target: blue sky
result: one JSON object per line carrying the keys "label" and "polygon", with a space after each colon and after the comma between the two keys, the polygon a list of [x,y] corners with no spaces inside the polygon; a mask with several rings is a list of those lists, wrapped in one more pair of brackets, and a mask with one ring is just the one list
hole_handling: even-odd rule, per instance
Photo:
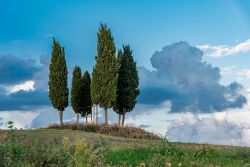
{"label": "blue sky", "polygon": [[[232,142],[227,144],[242,145],[250,145],[246,140],[250,139],[250,128],[240,125],[250,120],[250,115],[247,111],[250,107],[243,99],[248,99],[250,88],[250,2],[246,0],[206,0],[202,1],[192,0],[159,1],[147,0],[106,1],[96,0],[75,1],[63,0],[22,0],[0,1],[0,73],[1,77],[0,82],[0,128],[2,120],[15,119],[17,126],[29,128],[43,126],[49,122],[45,121],[51,112],[54,114],[49,121],[58,121],[57,113],[51,107],[49,102],[46,98],[49,56],[51,51],[52,37],[56,37],[66,49],[67,62],[70,74],[74,65],[80,65],[82,69],[91,71],[95,61],[97,33],[100,22],[106,23],[110,27],[116,43],[116,49],[121,48],[122,44],[129,44],[133,50],[135,60],[140,68],[140,74],[142,94],[139,98],[139,103],[132,114],[128,116],[128,122],[143,127],[149,127],[148,130],[164,132],[169,128],[174,132],[179,133],[179,129],[188,125],[192,129],[198,128],[188,120],[199,122],[207,122],[213,126],[216,122],[218,126],[227,127],[228,123],[233,124],[242,134],[239,138],[241,142],[237,143]],[[162,68],[158,61],[158,57],[166,61],[168,57],[173,58],[178,57],[182,60],[173,65],[167,61],[163,65],[172,67],[167,69]],[[214,135],[211,131],[211,136],[203,136],[203,134],[196,134],[201,137],[195,142],[223,143],[224,142],[210,139]],[[180,81],[187,80],[186,87],[189,91],[183,92],[180,85],[168,80]],[[192,136],[188,138],[177,138],[173,132],[169,138],[178,141],[192,141]],[[65,120],[70,120],[75,116],[69,107],[65,113]],[[155,120],[163,117],[160,124],[147,117],[154,112]],[[191,46],[195,46],[205,53],[203,55],[192,51]],[[229,95],[234,99],[238,98],[234,104],[223,97]],[[157,97],[155,103],[145,102],[153,96]],[[192,88],[197,87],[198,82],[202,82],[199,92]],[[20,119],[10,116],[13,111],[17,113]],[[157,87],[150,87],[152,78],[157,80],[153,82]],[[189,43],[175,43],[183,40]],[[225,102],[221,107],[217,102]],[[147,114],[137,114],[147,110]],[[175,76],[165,75],[173,72]],[[181,71],[191,72],[184,75]],[[192,59],[201,56],[201,60]],[[185,110],[185,114],[176,111]],[[115,120],[117,116],[113,115],[111,119]],[[211,92],[217,94],[215,99]],[[224,135],[225,138],[236,137]],[[227,133],[227,129],[223,128],[223,132]],[[186,109],[192,107],[192,112]],[[169,54],[170,50],[176,54]],[[179,108],[174,111],[173,106]],[[188,56],[183,57],[177,53]],[[190,135],[187,130],[186,136]],[[203,101],[206,96],[208,100]],[[157,93],[152,95],[152,91]]]}
{"label": "blue sky", "polygon": [[[107,23],[112,30],[116,42],[117,48],[124,44],[129,43],[133,48],[139,65],[150,66],[149,59],[155,50],[160,50],[164,45],[182,40],[187,41],[193,45],[202,44],[211,44],[215,45],[222,44],[234,44],[238,41],[243,41],[247,39],[250,34],[249,12],[250,6],[246,1],[221,0],[193,1],[186,2],[182,0],[172,1],[158,1],[157,3],[150,0],[138,1],[70,1],[63,0],[61,1],[55,0],[51,1],[47,0],[34,1],[27,0],[23,1],[1,1],[0,20],[1,20],[0,35],[0,46],[1,52],[8,53],[13,52],[22,56],[34,56],[38,57],[42,54],[49,54],[51,39],[47,37],[52,35],[58,38],[66,48],[68,55],[68,59],[71,66],[78,64],[89,70],[91,69],[94,62],[93,58],[96,52],[96,34],[100,22]],[[224,65],[230,64],[231,60],[223,60]]]}

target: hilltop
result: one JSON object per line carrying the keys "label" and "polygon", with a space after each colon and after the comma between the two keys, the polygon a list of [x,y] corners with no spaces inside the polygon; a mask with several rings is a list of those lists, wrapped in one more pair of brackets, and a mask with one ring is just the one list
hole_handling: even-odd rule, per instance
{"label": "hilltop", "polygon": [[[3,157],[7,155],[15,161],[21,160],[23,164],[26,160],[25,166],[102,166],[186,166],[205,166],[209,165],[226,166],[245,166],[250,163],[250,148],[244,147],[225,146],[215,145],[179,143],[171,143],[166,140],[158,138],[144,139],[138,136],[136,138],[122,137],[94,132],[87,132],[83,130],[61,129],[38,129],[34,130],[0,130],[0,142],[2,143],[0,146],[1,162],[7,161]],[[88,165],[79,165],[78,162],[81,162]],[[134,128],[125,127],[127,131]],[[140,131],[144,132],[148,135],[149,133],[143,130]],[[7,147],[10,151],[6,150]],[[72,156],[74,157],[72,161]]]}

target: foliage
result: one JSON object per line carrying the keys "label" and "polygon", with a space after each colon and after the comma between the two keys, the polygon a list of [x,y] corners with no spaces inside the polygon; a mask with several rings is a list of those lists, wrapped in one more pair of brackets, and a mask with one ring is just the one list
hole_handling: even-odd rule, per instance
{"label": "foliage", "polygon": [[60,123],[62,127],[62,117],[64,109],[68,106],[68,96],[69,92],[68,91],[67,76],[68,72],[67,71],[67,67],[65,57],[65,53],[64,48],[60,46],[59,42],[54,39],[53,42],[52,52],[51,63],[49,69],[50,69],[48,85],[49,85],[49,96],[53,107],[60,111]]}
{"label": "foliage", "polygon": [[11,129],[8,131],[5,142],[0,145],[0,166],[7,167],[18,167],[23,166],[27,167],[40,166],[57,166],[62,167],[66,166],[71,167],[86,167],[99,166],[103,166],[101,163],[102,161],[100,157],[93,148],[93,146],[84,139],[78,139],[73,142],[66,138],[64,138],[62,143],[62,147],[57,148],[53,143],[49,144],[39,140],[34,140],[27,142],[19,142],[24,140],[25,136],[21,136],[16,129],[12,129],[14,123],[10,122]]}
{"label": "foliage", "polygon": [[114,40],[110,30],[105,24],[101,24],[97,35],[98,37],[97,51],[96,64],[94,67],[93,72],[93,83],[91,87],[92,93],[91,97],[94,103],[99,103],[101,107],[105,108],[105,122],[107,125],[108,121],[107,110],[113,106],[116,99],[116,90],[118,75],[118,65],[116,61],[116,56],[115,54],[116,50]]}
{"label": "foliage", "polygon": [[66,62],[64,48],[62,48],[62,51],[58,58],[57,63],[58,70],[57,77],[58,81],[57,86],[57,99],[56,104],[57,108],[59,111],[63,111],[68,105],[68,87],[67,78],[68,80],[67,73],[68,75]]}
{"label": "foliage", "polygon": [[127,46],[123,46],[123,53],[120,49],[118,52],[118,56],[117,58],[119,65],[117,88],[117,96],[116,101],[114,106],[114,110],[119,114],[123,115],[122,125],[124,124],[125,114],[127,112],[132,111],[136,103],[136,99],[139,94],[140,93],[138,88],[139,84],[139,80],[138,73],[136,65],[136,63],[133,58],[132,54],[132,50],[131,50],[129,45],[125,45]]}
{"label": "foliage", "polygon": [[[123,59],[123,55],[122,50],[119,49],[118,51],[117,62],[119,65],[118,75],[117,86],[117,90],[116,94],[117,93],[115,102],[113,106],[113,110],[118,114],[122,114],[123,106],[122,97],[124,97],[121,93],[121,89],[123,85],[122,84],[122,76],[121,72],[123,67],[122,65]],[[119,123],[120,125],[120,122]]]}
{"label": "foliage", "polygon": [[100,70],[97,70],[97,65],[95,65],[92,72],[92,76],[91,89],[91,99],[94,104],[99,104],[100,102],[100,97],[99,90],[101,85],[100,82],[100,73],[99,75]]}
{"label": "foliage", "polygon": [[83,101],[82,98],[82,90],[81,86],[82,82],[82,76],[80,67],[76,66],[75,67],[73,71],[72,83],[71,87],[72,85],[71,92],[71,105],[75,113],[81,113],[82,106],[81,108],[81,106]]}
{"label": "foliage", "polygon": [[63,49],[58,42],[54,38],[53,44],[51,62],[50,66],[49,81],[48,80],[49,88],[49,96],[52,103],[54,107],[60,111],[63,111],[68,105],[68,97],[67,78],[67,73],[68,75],[65,57],[64,47]]}
{"label": "foliage", "polygon": [[119,94],[118,99],[119,103],[121,103],[127,110],[125,111],[130,111],[134,108],[136,101],[136,99],[139,94],[140,93],[138,88],[139,84],[139,80],[138,73],[136,65],[136,63],[133,58],[132,54],[132,50],[131,50],[129,45],[125,45],[127,46],[123,46],[123,58],[121,64],[121,66],[119,72],[119,82],[120,84],[118,90]]}
{"label": "foliage", "polygon": [[92,107],[91,109],[92,104],[91,97],[91,86],[90,88],[91,83],[91,79],[90,75],[88,71],[85,71],[84,76],[83,74],[82,80],[81,87],[82,85],[81,93],[82,93],[81,95],[83,100],[82,101],[82,116],[85,116],[91,113],[91,111]]}
{"label": "foliage", "polygon": [[68,137],[64,137],[66,138],[63,138],[63,145],[65,149],[66,147],[66,153],[69,160],[68,161],[68,166],[85,167],[99,166],[100,161],[100,157],[98,157],[94,151],[93,146],[84,139],[78,139],[74,142],[71,142],[69,138]]}
{"label": "foliage", "polygon": [[57,86],[58,82],[57,79],[58,69],[57,64],[58,58],[61,53],[61,49],[62,49],[59,43],[59,42],[54,39],[53,38],[53,42],[52,53],[51,62],[49,68],[50,69],[48,85],[49,85],[49,96],[52,104],[56,109],[57,107],[56,103],[57,99]]}

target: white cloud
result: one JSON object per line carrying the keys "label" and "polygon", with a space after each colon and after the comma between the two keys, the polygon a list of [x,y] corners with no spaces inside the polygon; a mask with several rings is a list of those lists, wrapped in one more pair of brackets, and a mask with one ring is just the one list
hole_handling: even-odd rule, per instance
{"label": "white cloud", "polygon": [[197,115],[194,115],[190,113],[185,113],[181,118],[177,119],[171,123],[168,133],[168,137],[170,141],[189,142],[201,143],[220,144],[227,145],[250,146],[250,125],[241,123],[235,123],[228,120],[227,117],[222,115],[218,116],[213,115],[208,117],[202,118]]}
{"label": "white cloud", "polygon": [[2,85],[1,87],[5,89],[5,91],[6,89],[8,94],[9,94],[17,92],[22,90],[23,91],[28,91],[26,92],[30,91],[34,91],[35,89],[34,84],[35,86],[35,82],[31,80],[27,81],[24,81],[26,82],[20,84],[9,86]]}
{"label": "white cloud", "polygon": [[206,44],[204,45],[198,45],[195,47],[197,47],[206,52],[207,52],[207,55],[213,57],[222,57],[236,54],[249,52],[250,50],[250,39],[249,39],[245,41],[237,44],[233,46],[221,45],[219,45],[215,46]]}
{"label": "white cloud", "polygon": [[250,69],[243,69],[241,70],[240,70],[236,73],[239,79],[243,80],[250,79]]}
{"label": "white cloud", "polygon": [[31,127],[33,120],[40,114],[37,112],[31,112],[13,111],[11,112],[5,111],[1,112],[0,113],[0,129],[6,129],[8,126],[8,121],[13,121],[14,123],[14,127],[18,128],[19,129],[21,128],[26,129]]}
{"label": "white cloud", "polygon": [[235,79],[233,80],[239,81],[246,80],[250,79],[250,68],[239,68],[238,66],[234,65],[232,66],[221,68],[220,73],[223,77],[230,76],[233,78]]}
{"label": "white cloud", "polygon": [[145,129],[148,131],[153,132],[156,134],[165,135],[167,131],[167,128],[169,124],[172,119],[176,119],[178,114],[167,114],[171,109],[171,105],[170,101],[165,101],[158,105],[153,105],[137,104],[135,108],[132,112],[129,112],[126,116],[125,124],[127,125],[131,125]]}
{"label": "white cloud", "polygon": [[205,143],[216,144],[229,145],[246,146],[250,146],[250,123],[249,125],[250,113],[248,111],[250,107],[248,105],[241,109],[232,109],[222,112],[211,113],[205,114],[193,114],[188,112],[184,113],[169,113],[171,106],[170,102],[166,101],[158,105],[142,105],[140,104],[136,106],[135,110],[127,114],[126,120],[126,124],[136,126],[161,135],[168,133],[168,138],[170,141],[185,142]]}
{"label": "white cloud", "polygon": [[220,74],[223,76],[230,75],[234,74],[237,69],[238,71],[238,66],[234,65],[233,66],[225,67],[220,69]]}

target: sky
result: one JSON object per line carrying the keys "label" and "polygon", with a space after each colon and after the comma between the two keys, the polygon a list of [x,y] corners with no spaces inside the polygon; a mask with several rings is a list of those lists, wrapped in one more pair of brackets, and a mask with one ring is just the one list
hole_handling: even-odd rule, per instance
{"label": "sky", "polygon": [[[169,141],[191,142],[250,146],[250,107],[248,103],[250,96],[250,2],[246,0],[206,0],[202,1],[190,0],[165,1],[141,0],[135,1],[109,0],[105,1],[97,0],[74,1],[64,0],[21,0],[0,1],[0,120],[0,127],[5,129],[7,121],[12,120],[17,128],[37,128],[46,126],[53,122],[59,122],[58,112],[52,107],[48,97],[48,69],[50,61],[52,41],[53,36],[65,47],[69,76],[69,88],[72,70],[75,65],[79,65],[83,71],[87,70],[91,72],[95,61],[98,28],[101,22],[107,24],[113,35],[117,49],[121,48],[123,44],[129,44],[133,51],[134,58],[137,62],[141,93],[138,98],[138,102],[133,111],[127,114],[126,125],[134,125],[162,135],[167,133]],[[75,115],[70,106],[64,111],[64,121],[71,121],[75,119]],[[117,122],[117,115],[110,110],[110,123]],[[99,118],[103,120],[102,111]]]}

